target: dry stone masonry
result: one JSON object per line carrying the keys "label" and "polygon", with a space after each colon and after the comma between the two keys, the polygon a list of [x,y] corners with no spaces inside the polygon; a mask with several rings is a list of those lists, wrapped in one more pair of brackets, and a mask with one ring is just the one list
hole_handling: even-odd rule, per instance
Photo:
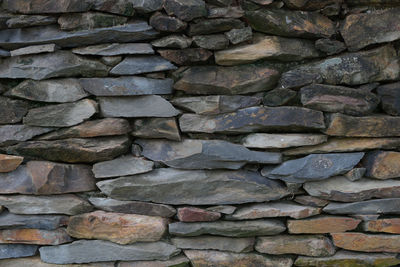
{"label": "dry stone masonry", "polygon": [[345,267],[400,267],[400,0],[0,0],[0,267],[85,267]]}

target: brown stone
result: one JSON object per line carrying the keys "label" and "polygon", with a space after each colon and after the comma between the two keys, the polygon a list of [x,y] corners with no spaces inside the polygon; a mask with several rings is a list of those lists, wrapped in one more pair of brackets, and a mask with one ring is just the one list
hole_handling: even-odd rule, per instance
{"label": "brown stone", "polygon": [[22,162],[24,158],[19,156],[15,156],[3,154],[0,154],[0,173],[6,172],[10,172],[16,169]]}
{"label": "brown stone", "polygon": [[360,233],[353,232],[349,233],[331,233],[335,246],[348,250],[356,251],[371,252],[391,252],[396,253],[400,252],[400,235],[394,235],[384,234],[376,235]]}
{"label": "brown stone", "polygon": [[67,233],[64,228],[60,228],[56,230],[27,229],[14,229],[0,230],[0,243],[21,244],[26,244],[49,245],[57,245],[70,242],[73,240]]}
{"label": "brown stone", "polygon": [[323,207],[329,204],[329,201],[315,197],[306,195],[295,196],[294,201],[296,202],[303,205],[306,205],[314,207]]}
{"label": "brown stone", "polygon": [[167,227],[167,220],[163,218],[150,216],[132,214],[112,213],[101,211],[97,211],[93,212],[74,216],[70,218],[67,230],[68,234],[76,238],[87,239],[95,239],[108,240],[120,244],[129,244],[137,242],[151,242],[160,240],[166,231]]}
{"label": "brown stone", "polygon": [[213,53],[205,49],[201,48],[185,48],[187,49],[175,50],[158,50],[158,52],[162,57],[179,65],[186,65],[197,64],[202,62],[206,62],[213,54]]}
{"label": "brown stone", "polygon": [[179,129],[175,118],[144,118],[135,120],[133,126],[134,130],[130,133],[134,136],[144,138],[163,138],[177,141],[181,140]]}
{"label": "brown stone", "polygon": [[218,220],[221,216],[221,214],[217,212],[208,211],[203,209],[192,207],[185,207],[181,208],[178,208],[177,212],[177,216],[179,220],[179,221],[186,222],[201,222],[214,221]]}
{"label": "brown stone", "polygon": [[343,232],[353,230],[357,227],[361,220],[347,217],[331,216],[320,216],[312,218],[305,219],[299,220],[288,220],[287,225],[289,233],[294,234],[319,234],[332,233]]}
{"label": "brown stone", "polygon": [[365,176],[378,179],[384,179],[395,178],[400,177],[400,152],[388,151],[374,151],[366,154],[362,161],[367,170]]}
{"label": "brown stone", "polygon": [[364,222],[363,221],[362,227],[364,231],[373,232],[382,232],[396,234],[400,234],[400,218],[388,218],[386,219],[377,219]]}

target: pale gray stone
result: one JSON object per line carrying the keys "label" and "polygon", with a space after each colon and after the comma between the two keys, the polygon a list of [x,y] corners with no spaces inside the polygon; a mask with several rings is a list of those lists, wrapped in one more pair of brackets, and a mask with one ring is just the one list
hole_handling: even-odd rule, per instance
{"label": "pale gray stone", "polygon": [[242,252],[248,252],[252,251],[255,242],[255,238],[232,238],[228,237],[206,236],[200,236],[196,237],[177,237],[171,238],[171,242],[177,247],[181,249],[195,249],[206,250],[210,249],[215,250],[235,252],[239,253]]}
{"label": "pale gray stone", "polygon": [[184,35],[169,35],[153,41],[152,40],[151,44],[156,47],[169,48],[178,48],[182,49],[187,48],[191,45],[192,41],[192,39]]}
{"label": "pale gray stone", "polygon": [[224,214],[232,214],[236,209],[236,207],[235,206],[225,205],[221,205],[217,206],[212,206],[205,209],[209,211],[218,212]]}
{"label": "pale gray stone", "polygon": [[23,215],[15,214],[7,212],[2,212],[0,215],[0,229],[16,228],[19,229],[35,229],[54,230],[64,225],[68,222],[69,217],[60,215]]}
{"label": "pale gray stone", "polygon": [[97,163],[93,165],[93,172],[96,178],[107,178],[112,177],[132,175],[136,174],[149,172],[153,169],[154,163],[150,161],[141,158],[130,156],[123,156],[109,161],[101,162]]}
{"label": "pale gray stone", "polygon": [[170,70],[174,70],[178,68],[167,60],[159,56],[153,55],[155,56],[145,56],[127,57],[121,62],[112,69],[111,68],[110,74],[117,75],[132,75],[144,73],[156,72]]}
{"label": "pale gray stone", "polygon": [[300,146],[304,146],[315,145],[323,143],[327,141],[327,136],[320,134],[275,134],[257,133],[253,133],[255,134],[250,134],[244,137],[241,142],[245,146],[251,148],[284,148]]}
{"label": "pale gray stone", "polygon": [[357,214],[355,215],[364,214],[368,215],[375,214],[395,214],[400,215],[400,198],[389,198],[387,199],[378,199],[368,200],[360,202],[346,203],[331,203],[326,206],[323,211],[330,214]]}
{"label": "pale gray stone", "polygon": [[33,54],[46,53],[50,52],[54,52],[57,50],[57,46],[54,44],[44,44],[42,45],[37,45],[25,47],[10,51],[11,56],[19,56]]}
{"label": "pale gray stone", "polygon": [[163,9],[164,0],[129,0],[129,3],[132,3],[133,8],[138,11],[144,13],[148,13]]}
{"label": "pale gray stone", "polygon": [[6,21],[8,28],[20,28],[36,26],[53,24],[57,23],[57,18],[53,16],[35,15],[15,15],[17,16],[13,16]]}
{"label": "pale gray stone", "polygon": [[0,244],[0,259],[16,258],[33,256],[36,255],[36,254],[38,250],[38,246],[36,245],[14,244]]}
{"label": "pale gray stone", "polygon": [[0,146],[12,145],[21,141],[26,141],[31,139],[36,136],[56,130],[53,128],[37,127],[33,126],[21,125],[3,125],[1,126],[0,127]]}
{"label": "pale gray stone", "polygon": [[109,44],[103,44],[83,47],[71,49],[73,53],[81,55],[87,55],[110,56],[125,55],[146,54],[154,54],[154,50],[153,50],[151,45],[147,43],[127,43],[123,44],[119,43],[113,43]]}
{"label": "pale gray stone", "polygon": [[158,261],[124,261],[126,262],[122,261],[119,262],[117,267],[190,267],[190,260],[186,257],[184,255],[180,254],[180,255],[173,257],[168,260]]}

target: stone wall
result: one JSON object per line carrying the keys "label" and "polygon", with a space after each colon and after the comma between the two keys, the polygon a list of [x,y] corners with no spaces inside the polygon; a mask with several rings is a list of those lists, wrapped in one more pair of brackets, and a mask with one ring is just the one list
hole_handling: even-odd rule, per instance
{"label": "stone wall", "polygon": [[400,34],[400,0],[44,0],[2,0],[0,22],[0,267],[98,266],[139,267],[193,267],[399,266],[400,236],[400,153],[400,66],[398,55]]}

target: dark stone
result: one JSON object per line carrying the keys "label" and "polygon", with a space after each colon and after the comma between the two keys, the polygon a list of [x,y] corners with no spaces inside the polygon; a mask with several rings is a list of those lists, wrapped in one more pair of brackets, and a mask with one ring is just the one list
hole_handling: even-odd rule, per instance
{"label": "dark stone", "polygon": [[130,133],[134,136],[144,138],[163,138],[171,140],[179,141],[181,140],[179,128],[177,122],[175,118],[145,118],[141,119],[136,119],[133,125],[134,130]]}
{"label": "dark stone", "polygon": [[180,19],[185,21],[189,21],[195,19],[193,18],[203,17],[207,15],[207,10],[205,4],[203,0],[165,0],[164,4],[164,8],[166,12],[170,15],[174,15]]}
{"label": "dark stone", "polygon": [[164,0],[130,0],[129,3],[132,3],[134,9],[142,13],[148,13],[163,9]]}
{"label": "dark stone", "polygon": [[292,9],[308,10],[313,11],[322,9],[326,7],[334,4],[338,4],[340,6],[343,2],[343,0],[305,0],[307,1],[301,0],[283,0],[286,6],[287,6]]}
{"label": "dark stone", "polygon": [[225,33],[226,36],[232,44],[236,44],[251,40],[253,35],[251,27],[244,27],[246,28],[237,29],[233,29]]}
{"label": "dark stone", "polygon": [[208,35],[198,35],[193,37],[193,40],[196,46],[200,47],[205,49],[216,50],[227,48],[229,44],[229,40],[222,34],[212,34]]}
{"label": "dark stone", "polygon": [[319,50],[329,55],[340,54],[338,53],[342,52],[347,49],[344,43],[336,40],[326,39],[318,39],[315,43],[315,47]]}
{"label": "dark stone", "polygon": [[187,27],[187,23],[182,21],[179,19],[175,17],[165,15],[159,12],[157,12],[150,17],[149,24],[154,28],[159,31],[170,32],[177,32],[182,31]]}
{"label": "dark stone", "polygon": [[135,9],[134,11],[132,1],[127,2],[126,0],[94,0],[93,2],[93,6],[90,8],[93,10],[99,11],[126,16],[133,16],[135,13]]}
{"label": "dark stone", "polygon": [[27,2],[26,0],[3,0],[3,8],[13,13],[33,14],[42,13],[59,13],[80,12],[84,12],[89,10],[92,4],[90,0],[65,0],[61,1],[57,0],[31,0]]}
{"label": "dark stone", "polygon": [[29,105],[27,102],[20,100],[16,100],[0,96],[0,124],[6,124],[11,123],[11,124],[20,122],[25,115],[28,111]]}
{"label": "dark stone", "polygon": [[127,57],[121,62],[112,69],[111,68],[110,74],[117,75],[132,75],[144,73],[164,71],[169,70],[173,70],[178,69],[173,64],[159,56],[153,55],[155,56],[145,56]]}
{"label": "dark stone", "polygon": [[207,18],[239,18],[243,17],[244,13],[244,12],[240,6],[219,7],[211,7],[211,5],[208,9],[208,13]]}
{"label": "dark stone", "polygon": [[110,14],[103,13],[99,12],[87,12],[85,13],[62,14],[58,19],[58,23],[61,30],[69,31],[74,30],[74,31],[83,30],[89,30],[97,28],[102,28],[118,26],[126,23],[128,19],[127,17]]}
{"label": "dark stone", "polygon": [[287,104],[292,100],[296,98],[297,94],[297,92],[290,89],[284,88],[278,88],[270,91],[265,94],[263,98],[263,103],[264,105],[273,107],[282,106]]}
{"label": "dark stone", "polygon": [[105,44],[95,45],[84,47],[71,49],[73,53],[81,55],[90,55],[111,56],[126,55],[145,54],[154,54],[154,50],[152,48],[151,44],[145,43],[113,43],[109,44]]}
{"label": "dark stone", "polygon": [[164,58],[178,65],[184,65],[199,64],[205,62],[207,62],[209,59],[213,54],[213,53],[209,51],[202,48],[185,48],[187,49],[175,50],[158,50],[157,52]]}
{"label": "dark stone", "polygon": [[215,19],[205,19],[194,22],[189,24],[188,35],[192,36],[196,35],[209,34],[223,32],[228,31],[232,29],[239,28],[243,28],[244,24],[241,20],[237,19],[229,18],[217,18]]}
{"label": "dark stone", "polygon": [[400,159],[400,152],[392,151],[386,151],[379,150],[375,151],[367,152],[362,162],[364,167],[366,168],[366,176],[377,179],[381,179],[398,178],[400,175],[400,167],[398,163]]}
{"label": "dark stone", "polygon": [[326,206],[323,210],[324,212],[332,214],[368,214],[366,215],[373,214],[400,214],[400,198],[390,198],[386,199],[376,199],[359,202],[347,203],[331,203]]}
{"label": "dark stone", "polygon": [[4,146],[11,145],[17,143],[21,141],[26,141],[31,139],[36,136],[53,131],[54,129],[55,128],[50,128],[38,127],[23,125],[4,125],[0,126],[0,146]]}
{"label": "dark stone", "polygon": [[170,35],[166,36],[151,42],[152,45],[156,47],[171,48],[178,48],[182,49],[186,48],[190,46],[192,42],[192,39],[187,37],[184,35]]}
{"label": "dark stone", "polygon": [[37,254],[38,250],[38,246],[36,245],[15,244],[0,244],[0,259],[16,258],[33,256]]}
{"label": "dark stone", "polygon": [[382,109],[388,114],[394,116],[400,116],[400,82],[396,82],[398,83],[394,83],[382,85],[377,88],[377,92],[381,99],[381,101]]}
{"label": "dark stone", "polygon": [[68,221],[69,216],[55,215],[23,215],[15,214],[7,212],[2,212],[0,215],[0,229],[16,228],[17,229],[34,229],[55,230],[61,226],[65,226]]}
{"label": "dark stone", "polygon": [[52,16],[36,15],[19,15],[17,16],[13,16],[6,21],[8,28],[20,28],[36,26],[48,25],[57,23],[57,18]]}

